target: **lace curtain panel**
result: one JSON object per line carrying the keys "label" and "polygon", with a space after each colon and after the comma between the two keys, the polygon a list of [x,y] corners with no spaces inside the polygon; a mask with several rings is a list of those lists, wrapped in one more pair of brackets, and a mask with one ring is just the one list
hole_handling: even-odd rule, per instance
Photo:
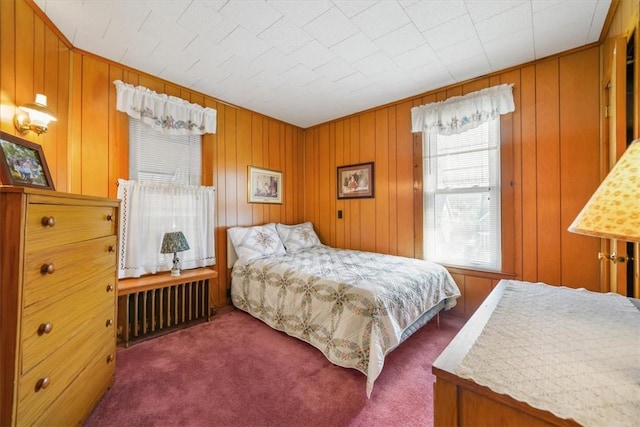
{"label": "lace curtain panel", "polygon": [[176,135],[201,135],[207,133],[216,133],[216,124],[217,110],[188,102],[180,98],[163,94],[159,94],[147,88],[140,86],[135,87],[119,80],[114,80],[117,95],[116,110],[127,113],[131,117],[140,120],[155,129],[165,133]]}
{"label": "lace curtain panel", "polygon": [[137,277],[171,269],[173,254],[161,254],[160,250],[163,237],[166,232],[182,231],[190,247],[187,251],[178,253],[182,270],[215,265],[215,244],[214,240],[215,220],[215,188],[151,182],[139,182],[120,179],[118,183],[118,197],[121,201],[120,222],[119,278]]}
{"label": "lace curtain panel", "polygon": [[412,120],[412,132],[436,132],[442,135],[450,135],[457,134],[476,127],[503,114],[512,113],[515,109],[512,91],[512,84],[503,84],[464,95],[450,98],[442,101],[411,108]]}

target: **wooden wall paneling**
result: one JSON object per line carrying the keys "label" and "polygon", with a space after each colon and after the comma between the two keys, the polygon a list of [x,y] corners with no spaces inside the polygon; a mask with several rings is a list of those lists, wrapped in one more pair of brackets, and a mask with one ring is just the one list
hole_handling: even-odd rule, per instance
{"label": "wooden wall paneling", "polygon": [[[237,112],[237,123],[236,178],[237,210],[237,225],[243,225],[252,224],[252,206],[248,202],[247,196],[248,180],[248,166],[251,165],[252,145],[252,115],[251,111],[239,109]],[[288,183],[285,179],[284,184]],[[280,192],[285,189],[279,189]]]}
{"label": "wooden wall paneling", "polygon": [[464,297],[464,313],[465,317],[471,317],[473,314],[489,294],[492,288],[492,279],[481,277],[475,277],[470,275],[466,275],[464,285],[465,292]]}
{"label": "wooden wall paneling", "polygon": [[61,41],[57,39],[57,51],[59,55],[56,91],[55,115],[58,121],[53,125],[49,132],[55,134],[56,142],[56,164],[57,162],[56,176],[53,178],[55,182],[55,188],[61,191],[67,192],[69,187],[68,164],[69,140],[69,124],[70,120],[69,115],[71,76],[72,55],[69,48]]}
{"label": "wooden wall paneling", "polygon": [[[360,233],[361,250],[375,252],[376,248],[376,202],[375,198],[359,199],[361,212],[360,210],[361,235]],[[360,120],[360,158],[359,162],[365,162],[376,161],[375,152],[376,148],[375,143],[376,138],[375,115],[375,111],[370,111],[362,114]],[[378,193],[377,164],[374,164],[375,185],[374,188],[376,198]]]}
{"label": "wooden wall paneling", "polygon": [[[35,61],[42,74],[37,76],[36,93],[41,93],[47,96],[47,105],[53,111],[57,119],[58,83],[58,63],[59,59],[58,50],[58,40],[56,35],[39,19],[35,19],[37,33],[36,40],[42,40],[42,50],[37,49]],[[58,166],[57,156],[58,152],[57,147],[58,142],[56,130],[59,126],[58,122],[52,122],[49,131],[38,138],[39,144],[43,147],[43,151],[49,167],[51,176],[55,186],[57,186]]]}
{"label": "wooden wall paneling", "polygon": [[414,257],[414,239],[413,204],[414,194],[413,185],[414,181],[413,154],[413,144],[414,134],[411,133],[411,115],[412,101],[406,101],[396,106],[396,178],[395,182],[396,188],[397,206],[396,210],[397,246],[397,254],[401,256]]}
{"label": "wooden wall paneling", "polygon": [[315,221],[316,231],[321,241],[331,246],[335,243],[331,231],[331,220],[332,216],[330,201],[331,201],[330,174],[330,131],[331,129],[330,124],[319,125],[317,135],[317,154],[316,161],[318,165],[317,174],[318,180],[317,184],[316,211],[317,212]]}
{"label": "wooden wall paneling", "polygon": [[520,232],[522,236],[522,274],[521,279],[534,282],[538,281],[538,230],[537,207],[538,203],[537,194],[537,149],[536,142],[537,138],[536,121],[536,85],[535,64],[521,69],[520,99],[521,119],[521,191],[522,195],[521,218],[522,227]]}
{"label": "wooden wall paneling", "polygon": [[82,155],[82,86],[83,76],[81,71],[83,66],[83,55],[72,52],[72,70],[81,70],[71,73],[71,84],[72,88],[71,92],[69,126],[69,150],[67,155],[68,169],[68,186],[67,191],[73,193],[82,194],[82,169],[81,165]]}
{"label": "wooden wall paneling", "polygon": [[[252,117],[251,146],[251,160],[250,165],[258,167],[262,167],[263,163],[263,144],[264,120],[262,116],[255,114]],[[265,222],[264,209],[264,205],[252,203],[252,219],[251,224],[261,224]],[[244,189],[245,197],[248,197],[248,188]],[[249,224],[240,224],[244,226]],[[248,174],[248,170],[244,172]]]}
{"label": "wooden wall paneling", "polygon": [[303,130],[299,128],[295,128],[295,132],[294,151],[296,160],[294,164],[295,172],[295,176],[300,178],[296,180],[295,185],[296,203],[295,218],[294,222],[298,223],[304,221],[304,180],[306,176],[304,160],[304,142],[305,134]]}
{"label": "wooden wall paneling", "polygon": [[[29,102],[33,102],[35,97],[35,67],[34,58],[35,54],[34,21],[34,14],[32,9],[23,2],[15,2],[15,40],[16,44],[15,57],[15,69],[16,73],[15,88],[15,98],[14,102],[16,106]],[[20,136],[38,143],[33,132]],[[14,134],[19,131],[13,129]],[[13,114],[10,119],[13,120]]]}
{"label": "wooden wall paneling", "polygon": [[560,183],[559,96],[558,59],[553,59],[536,64],[536,130],[537,162],[536,166],[537,182],[537,193],[538,201],[537,206],[538,236],[537,240],[538,280],[551,284],[561,284],[561,269],[560,210],[561,206]]}
{"label": "wooden wall paneling", "polygon": [[225,180],[225,225],[229,227],[238,225],[237,210],[238,191],[237,184],[237,177],[238,173],[236,156],[237,144],[236,135],[237,137],[237,123],[236,119],[237,109],[231,106],[223,105],[222,107],[225,111],[224,119],[225,121],[224,144],[225,148],[225,169],[226,173]]}
{"label": "wooden wall paneling", "polygon": [[[287,179],[280,163],[281,156],[280,155],[280,123],[270,118],[269,123],[268,145],[269,147],[269,162],[267,168],[283,172],[283,180]],[[268,204],[269,214],[269,222],[280,223],[280,213],[282,209],[282,205]],[[286,202],[283,197],[283,203],[287,203]]]}
{"label": "wooden wall paneling", "polygon": [[[350,242],[349,248],[357,250],[362,249],[361,235],[361,231],[363,227],[361,221],[361,213],[363,209],[362,203],[360,199],[352,199],[345,201],[349,208],[349,214],[347,220],[349,222],[351,230],[349,238]],[[361,120],[361,116],[356,116],[349,119],[349,135],[350,157],[349,164],[355,164],[361,162],[361,145],[366,144],[361,142],[361,129],[360,124]],[[364,232],[370,232],[368,229]]]}
{"label": "wooden wall paneling", "polygon": [[305,187],[304,193],[305,203],[305,211],[304,213],[305,221],[311,221],[317,231],[318,221],[316,210],[316,204],[319,197],[317,193],[316,182],[318,172],[318,168],[317,164],[318,160],[317,147],[318,127],[315,127],[305,133],[305,173],[304,177]]}
{"label": "wooden wall paneling", "polygon": [[374,201],[375,223],[375,240],[373,248],[374,252],[389,253],[390,241],[389,224],[389,125],[388,108],[382,108],[375,111],[375,134],[373,142],[375,149],[374,157],[375,161],[374,167],[375,175],[375,197]]}
{"label": "wooden wall paneling", "polygon": [[117,197],[117,183],[118,179],[128,179],[129,175],[129,146],[128,115],[116,109],[117,95],[115,85],[112,83],[116,80],[124,81],[124,69],[115,65],[109,65],[109,77],[110,87],[109,91],[108,114],[109,127],[108,142],[108,150],[109,154],[108,161],[109,166],[108,183],[108,197],[113,198]]}
{"label": "wooden wall paneling", "polygon": [[397,128],[396,106],[394,105],[388,107],[388,188],[389,198],[389,217],[388,221],[389,225],[389,242],[388,253],[395,255],[398,253],[398,225],[397,218],[398,214],[397,183]]}
{"label": "wooden wall paneling", "polygon": [[[33,80],[34,100],[36,93],[46,94],[45,89],[45,70],[46,66],[45,57],[45,47],[44,22],[36,16],[32,9],[29,8],[32,22],[33,22],[33,66]],[[32,102],[33,100],[28,101]]]}
{"label": "wooden wall paneling", "polygon": [[109,97],[110,89],[112,84],[109,80],[109,66],[106,62],[89,55],[84,55],[82,71],[83,76],[81,109],[82,113],[81,142],[82,148],[81,159],[81,182],[82,194],[106,197],[108,193],[109,167],[105,159],[109,159],[108,135]]}
{"label": "wooden wall paneling", "polygon": [[331,245],[335,247],[336,245],[336,232],[337,216],[336,211],[337,195],[336,190],[337,186],[336,165],[336,123],[332,122],[330,125],[329,140],[329,146],[330,150],[329,159],[329,167],[327,173],[329,182],[328,187],[328,198],[329,202],[328,217],[331,227]]}
{"label": "wooden wall paneling", "polygon": [[[424,196],[423,191],[423,132],[412,133],[412,169],[413,207],[412,211],[413,215],[413,257],[420,259],[424,259],[424,255],[423,238],[424,234],[423,213]],[[435,101],[435,96],[433,95],[419,99],[413,100],[413,107],[428,104]]]}
{"label": "wooden wall paneling", "polygon": [[224,272],[224,274],[218,277],[218,293],[214,299],[214,304],[217,306],[225,304],[227,299],[226,290],[230,283],[230,276],[227,275],[227,256],[226,251],[227,239],[227,235],[226,231],[229,226],[226,215],[227,193],[227,183],[226,178],[231,173],[236,173],[230,171],[226,162],[226,109],[224,104],[218,104],[217,113],[217,125],[216,138],[214,171],[216,171],[216,182],[213,183],[216,187],[217,199],[216,207],[217,213],[216,242],[216,263],[220,272]]}
{"label": "wooden wall paneling", "polygon": [[[503,271],[510,271],[516,274],[516,278],[522,278],[523,256],[522,193],[523,188],[522,175],[522,141],[521,126],[523,115],[521,97],[521,75],[520,68],[501,75],[501,82],[508,83],[513,83],[513,91],[515,110],[509,119],[509,126],[504,130],[509,133],[511,149],[511,181],[506,183],[503,179],[503,185],[511,185],[510,201],[502,201],[503,207],[503,218],[509,208],[511,212],[511,224],[506,224],[503,220],[503,224],[507,226],[508,231],[503,230],[503,258],[512,255],[512,264],[510,270],[506,270],[503,260]],[[509,165],[503,160],[503,167]]]}
{"label": "wooden wall paneling", "polygon": [[15,114],[16,98],[16,42],[15,37],[16,33],[15,2],[4,1],[0,1],[0,58],[3,58],[0,62],[0,130],[11,134],[15,134],[15,128],[13,124],[13,118]]}
{"label": "wooden wall paneling", "polygon": [[281,222],[288,224],[295,224],[295,202],[298,197],[294,197],[294,183],[299,180],[294,169],[294,161],[295,155],[293,151],[293,131],[292,127],[285,127],[284,132],[284,151],[286,154],[284,158],[284,169],[287,174],[287,178],[284,182],[284,187],[279,191],[283,191],[284,197],[286,202],[284,215]]}
{"label": "wooden wall paneling", "polygon": [[[345,120],[338,120],[335,125],[335,166],[333,172],[335,185],[332,190],[336,201],[336,206],[333,214],[335,215],[336,221],[336,229],[335,246],[339,248],[345,248],[345,225],[344,210],[345,204],[344,199],[337,199],[337,191],[339,184],[337,181],[337,167],[345,164]],[[343,216],[342,218],[338,218],[338,211],[342,211]]]}
{"label": "wooden wall paneling", "polygon": [[562,285],[576,287],[584,287],[593,291],[600,291],[600,262],[597,256],[600,246],[600,239],[571,233],[567,229],[599,185],[599,170],[600,140],[598,135],[599,127],[599,103],[591,102],[599,97],[600,76],[599,71],[599,49],[595,47],[559,59],[560,83],[560,150],[561,229]]}
{"label": "wooden wall paneling", "polygon": [[[501,231],[502,271],[511,273],[515,272],[516,258],[519,254],[516,250],[515,240],[517,233],[515,225],[515,211],[516,207],[515,196],[515,188],[516,184],[515,173],[516,160],[515,155],[514,126],[519,120],[520,111],[516,110],[512,113],[500,116],[500,124],[501,188]],[[508,75],[490,77],[489,86],[495,86],[502,83],[513,84],[514,104],[518,94],[515,80],[520,74],[516,71]]]}

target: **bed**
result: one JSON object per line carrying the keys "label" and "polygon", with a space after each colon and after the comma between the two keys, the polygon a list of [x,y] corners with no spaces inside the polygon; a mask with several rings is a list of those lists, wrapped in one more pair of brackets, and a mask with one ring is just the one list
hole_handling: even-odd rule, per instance
{"label": "bed", "polygon": [[514,280],[502,280],[433,364],[432,371],[435,376],[434,399],[435,426],[454,426],[477,425],[479,421],[486,425],[548,426],[552,425],[613,426],[637,425],[640,418],[640,302],[620,295]]}
{"label": "bed", "polygon": [[375,253],[334,248],[321,244],[310,222],[295,225],[271,224],[248,227],[233,227],[228,230],[228,264],[232,269],[231,299],[235,307],[247,312],[272,327],[315,346],[335,365],[358,370],[367,377],[366,393],[369,398],[375,382],[383,368],[385,356],[440,311],[452,308],[460,294],[455,282],[444,267],[427,261]]}

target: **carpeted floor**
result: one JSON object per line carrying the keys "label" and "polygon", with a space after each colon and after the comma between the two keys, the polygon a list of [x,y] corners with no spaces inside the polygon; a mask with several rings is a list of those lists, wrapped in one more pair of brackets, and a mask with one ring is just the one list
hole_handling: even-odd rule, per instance
{"label": "carpeted floor", "polygon": [[334,366],[314,347],[271,328],[242,311],[235,310],[215,317],[211,322],[200,324],[122,349],[118,348],[115,385],[108,391],[87,421],[85,426],[302,426],[306,427],[321,426],[429,426],[433,424],[433,380],[431,364],[463,325],[464,320],[448,315],[441,315],[439,328],[435,318],[387,356],[384,369],[375,384],[371,399],[366,399],[364,375],[354,370]]}

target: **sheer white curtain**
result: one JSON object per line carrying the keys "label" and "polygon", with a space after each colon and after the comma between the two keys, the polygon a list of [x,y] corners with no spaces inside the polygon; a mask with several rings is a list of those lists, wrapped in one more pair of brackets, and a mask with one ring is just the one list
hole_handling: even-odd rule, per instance
{"label": "sheer white curtain", "polygon": [[138,182],[120,179],[118,183],[118,197],[121,201],[120,221],[121,227],[119,262],[119,278],[135,277],[171,269],[173,254],[160,254],[160,248],[164,233],[172,231],[182,231],[191,249],[179,254],[182,269],[210,266],[215,264],[215,244],[214,240],[215,220],[215,189],[211,187],[195,186],[150,182]]}

